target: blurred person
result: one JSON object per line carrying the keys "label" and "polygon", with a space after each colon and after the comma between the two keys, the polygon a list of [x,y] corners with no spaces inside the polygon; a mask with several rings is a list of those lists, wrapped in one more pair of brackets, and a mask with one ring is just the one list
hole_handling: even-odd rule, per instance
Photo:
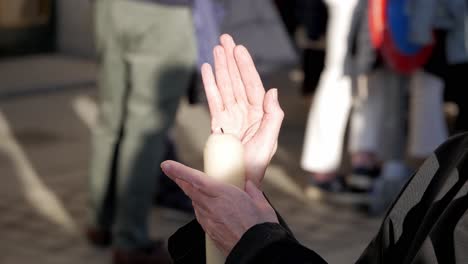
{"label": "blurred person", "polygon": [[404,76],[384,66],[369,73],[367,82],[358,84],[361,90],[367,88],[367,92],[356,96],[350,123],[350,147],[352,171],[346,180],[350,188],[365,193],[373,192],[371,211],[375,214],[382,213],[398,193],[412,173],[411,169],[407,161],[408,157],[419,160],[425,160],[447,137],[447,128],[443,115],[443,82],[434,76],[423,71],[418,71],[408,76]]}
{"label": "blurred person", "polygon": [[[384,64],[379,52],[373,41],[369,17],[371,0],[360,0],[354,12],[352,25],[348,40],[348,52],[345,67],[346,74],[353,77],[354,81],[353,92],[353,109],[350,120],[350,127],[349,150],[351,154],[351,174],[345,179],[351,189],[366,194],[372,189],[375,179],[381,174],[381,167],[385,159],[398,160],[398,164],[404,160],[404,150],[406,143],[406,136],[404,132],[406,128],[408,78],[403,75],[397,73]],[[375,1],[374,5],[385,3],[383,2]],[[387,157],[382,157],[385,151]],[[375,10],[386,9],[382,7]]]}
{"label": "blurred person", "polygon": [[222,32],[226,32],[236,37],[237,41],[250,47],[252,56],[258,61],[258,68],[262,74],[274,72],[280,70],[285,66],[297,65],[297,55],[295,50],[272,0],[258,0],[254,1],[248,0],[223,0],[225,11],[222,24],[220,28]]}
{"label": "blurred person", "polygon": [[305,30],[304,42],[302,45],[303,50],[302,57],[302,68],[304,73],[304,77],[302,85],[302,94],[303,96],[312,98],[315,92],[324,68],[326,47],[325,43],[328,15],[327,6],[323,0],[303,0],[301,3],[300,13]]}
{"label": "blurred person", "polygon": [[351,155],[351,170],[350,174],[346,179],[347,184],[353,189],[359,192],[367,193],[371,191],[374,184],[375,179],[380,175],[381,167],[385,160],[404,161],[405,157],[405,153],[404,146],[406,145],[407,97],[408,79],[394,72],[389,68],[384,66],[371,71],[370,73],[358,76],[355,92],[353,105],[353,109],[350,120],[349,151]]}
{"label": "blurred person", "polygon": [[408,9],[413,18],[411,21],[411,38],[413,42],[423,45],[429,43],[434,39],[437,39],[434,51],[434,55],[429,62],[425,69],[429,72],[443,79],[445,88],[445,95],[447,100],[457,103],[458,108],[458,116],[456,120],[454,128],[455,132],[462,132],[467,130],[468,126],[468,100],[464,88],[460,87],[460,82],[465,79],[465,75],[468,70],[468,2],[461,0],[429,1],[411,0]]}
{"label": "blurred person", "polygon": [[[429,3],[425,1],[409,0],[406,7],[409,19],[409,38],[412,43],[426,45],[435,40],[434,48],[431,56],[422,68],[408,76],[404,76],[382,66],[372,69],[371,63],[377,57],[369,47],[368,28],[365,26],[360,28],[361,33],[355,66],[354,70],[360,74],[364,72],[372,72],[359,77],[368,81],[358,82],[358,88],[365,88],[365,98],[358,96],[351,122],[351,148],[353,164],[357,164],[361,171],[354,171],[349,178],[351,185],[359,185],[365,189],[372,188],[373,182],[379,174],[369,168],[378,168],[378,159],[384,165],[373,191],[375,197],[371,201],[371,210],[381,214],[398,193],[406,181],[411,171],[405,161],[408,157],[420,164],[447,136],[447,127],[444,121],[442,100],[444,87],[462,78],[460,72],[458,77],[453,76],[451,69],[458,71],[467,65],[467,47],[463,47],[466,36],[466,26],[464,22],[467,17],[468,11],[466,3],[457,0]],[[356,14],[356,17],[363,19],[363,24],[367,25],[367,14]],[[395,84],[394,78],[401,79],[400,83]],[[386,153],[378,153],[383,147]],[[460,96],[460,101],[465,97]]]}
{"label": "blurred person", "polygon": [[[468,63],[468,23],[468,2],[461,0],[432,1],[409,0],[405,8],[409,18],[409,38],[412,43],[426,45],[435,41],[433,52],[429,60],[420,71],[416,72],[412,77],[410,85],[414,92],[410,94],[411,105],[422,106],[410,112],[409,120],[410,126],[416,128],[408,134],[409,148],[409,155],[417,161],[421,162],[434,147],[434,143],[446,136],[448,131],[441,115],[443,89],[449,90],[446,94],[458,94],[456,101],[463,109],[466,98],[465,94],[458,84],[464,77],[462,72],[466,72]],[[398,190],[388,192],[387,188],[382,188],[383,192],[394,196],[383,195],[388,206],[392,197],[396,196]],[[457,120],[457,127],[463,131],[463,127]],[[444,126],[441,132],[440,126]],[[376,209],[381,205],[377,204]],[[383,182],[382,186],[387,186]]]}
{"label": "blurred person", "polygon": [[336,176],[340,165],[346,126],[351,105],[351,78],[344,73],[345,56],[347,52],[347,39],[350,31],[353,13],[358,1],[354,0],[346,1],[326,0],[329,16],[327,27],[325,65],[309,112],[301,162],[301,167],[310,174],[312,183],[324,190],[337,191],[342,190],[341,178]]}
{"label": "blurred person", "polygon": [[[206,94],[210,108],[212,133],[221,133],[219,127],[229,128],[230,133],[242,140],[245,148],[246,180],[245,188],[238,188],[211,178],[201,172],[173,161],[165,161],[161,165],[165,173],[183,189],[193,202],[197,219],[179,229],[169,240],[169,249],[175,263],[205,263],[205,233],[211,238],[227,258],[226,263],[327,263],[315,252],[305,247],[298,242],[280,215],[273,208],[260,190],[265,171],[276,149],[276,143],[283,118],[283,112],[279,104],[276,89],[271,89],[266,94],[250,55],[244,47],[235,45],[228,36],[223,36],[222,45],[215,48],[215,74],[209,65],[203,65],[203,76]],[[355,263],[464,263],[468,253],[463,248],[467,239],[465,229],[468,219],[465,212],[468,208],[467,158],[468,134],[463,134],[449,140],[438,148],[426,161],[406,186],[385,217],[379,231]],[[259,119],[250,119],[255,115]],[[244,107],[245,111],[238,111]]]}
{"label": "blurred person", "polygon": [[300,23],[300,18],[298,15],[298,8],[300,5],[302,0],[273,0],[277,8],[282,21],[290,38],[293,40],[295,36],[295,33]]}
{"label": "blurred person", "polygon": [[184,0],[155,0],[148,1],[126,0],[95,0],[95,21],[97,44],[100,61],[99,87],[100,109],[98,124],[93,134],[93,143],[90,176],[92,215],[90,226],[87,232],[88,239],[95,245],[105,246],[113,244],[113,263],[170,263],[162,241],[152,241],[149,236],[148,223],[158,170],[158,163],[164,159],[168,129],[172,126],[180,99],[186,92],[195,60],[195,45],[190,6],[192,1]]}
{"label": "blurred person", "polygon": [[194,24],[197,47],[197,63],[194,69],[194,73],[191,84],[189,88],[188,100],[190,104],[195,104],[201,102],[199,87],[201,82],[199,68],[200,70],[202,64],[206,62],[212,63],[213,61],[212,48],[216,45],[220,34],[220,30],[226,11],[225,4],[225,0],[193,0],[193,12],[192,10]]}
{"label": "blurred person", "polygon": [[302,83],[301,92],[302,96],[308,99],[312,97],[314,93],[324,66],[325,52],[325,37],[328,14],[327,8],[323,0],[275,0],[276,5],[280,15],[292,41],[296,43],[298,49],[301,49],[301,65],[304,76]]}
{"label": "blurred person", "polygon": [[[192,105],[202,102],[199,93],[200,74],[199,69],[204,62],[213,63],[212,48],[218,43],[218,39],[220,35],[220,28],[225,12],[224,6],[222,0],[193,0],[192,10],[193,24],[194,24],[197,50],[197,63],[193,67],[188,89],[187,94],[188,103]],[[193,208],[190,201],[180,189],[180,188],[166,177],[162,171],[159,171],[157,186],[160,191],[155,194],[154,205],[161,206],[179,210],[188,213],[193,214]],[[173,138],[170,132],[167,141],[166,154],[164,159],[177,160],[177,154]]]}

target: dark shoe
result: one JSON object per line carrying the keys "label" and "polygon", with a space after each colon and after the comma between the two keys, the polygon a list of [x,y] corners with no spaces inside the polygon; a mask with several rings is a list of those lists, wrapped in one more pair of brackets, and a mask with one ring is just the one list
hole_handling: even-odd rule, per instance
{"label": "dark shoe", "polygon": [[102,230],[95,228],[88,228],[85,234],[88,241],[93,245],[99,247],[107,247],[111,245],[112,241],[112,235],[110,231]]}
{"label": "dark shoe", "polygon": [[380,174],[380,168],[376,167],[371,168],[361,167],[355,167],[352,171],[350,175],[346,179],[346,184],[352,191],[357,192],[370,192],[372,189],[377,178]]}
{"label": "dark shoe", "polygon": [[320,182],[316,181],[313,177],[311,178],[310,179],[310,186],[314,186],[324,192],[329,193],[337,193],[345,191],[346,187],[345,183],[342,176],[338,176],[334,178],[324,182]]}
{"label": "dark shoe", "polygon": [[353,205],[364,203],[368,201],[369,197],[368,193],[366,192],[355,191],[349,187],[342,176],[337,176],[337,177],[325,182],[317,182],[312,178],[310,182],[310,187],[317,189],[321,193],[320,197],[324,200],[331,203],[339,205]]}
{"label": "dark shoe", "polygon": [[141,249],[130,250],[118,249],[113,250],[113,264],[169,264],[173,263],[169,254],[164,245],[162,241],[158,241],[153,243],[150,247]]}

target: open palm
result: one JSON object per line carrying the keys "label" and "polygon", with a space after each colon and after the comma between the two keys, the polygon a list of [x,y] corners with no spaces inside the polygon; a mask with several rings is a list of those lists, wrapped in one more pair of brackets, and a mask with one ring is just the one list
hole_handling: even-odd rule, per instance
{"label": "open palm", "polygon": [[231,134],[239,138],[244,146],[244,156],[247,178],[259,186],[263,178],[266,169],[276,149],[278,136],[284,114],[278,103],[276,88],[265,92],[262,82],[249,53],[245,47],[236,45],[231,36],[225,34],[220,37],[221,45],[214,47],[215,72],[208,63],[202,66],[202,76],[211,116],[211,125],[212,133],[226,133]]}

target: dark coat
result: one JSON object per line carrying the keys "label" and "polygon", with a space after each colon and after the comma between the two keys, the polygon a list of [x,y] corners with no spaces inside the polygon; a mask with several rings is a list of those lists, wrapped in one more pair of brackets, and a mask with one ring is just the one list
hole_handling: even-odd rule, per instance
{"label": "dark coat", "polygon": [[[408,182],[386,215],[378,233],[361,256],[355,263],[361,264],[424,263],[463,264],[468,262],[468,210],[468,134],[463,134],[450,139],[438,148],[432,156],[428,158],[422,166]],[[245,233],[229,255],[226,262],[230,264],[269,263],[293,263],[297,264],[306,263],[316,264],[326,263],[317,253],[302,246],[294,237],[282,219],[279,224],[265,223],[254,226]],[[175,263],[205,263],[204,248],[204,232],[195,220],[177,231],[169,240],[169,249]]]}

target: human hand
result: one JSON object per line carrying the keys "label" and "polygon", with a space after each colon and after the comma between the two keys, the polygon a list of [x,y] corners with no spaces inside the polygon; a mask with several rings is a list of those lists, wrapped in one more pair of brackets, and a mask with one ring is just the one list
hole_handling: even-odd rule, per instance
{"label": "human hand", "polygon": [[236,46],[231,36],[225,34],[220,37],[221,45],[214,47],[215,75],[209,64],[203,64],[202,69],[202,76],[211,116],[211,133],[227,133],[236,136],[242,143],[244,147],[244,156],[246,175],[246,181],[250,180],[259,188],[267,167],[277,148],[277,140],[284,114],[279,104],[276,89],[271,89],[266,93],[259,75],[252,59],[246,48],[242,46]]}
{"label": "human hand", "polygon": [[269,222],[278,223],[278,219],[274,210],[268,202],[261,191],[249,180],[246,184],[245,192],[242,190],[232,185],[224,183],[209,177],[202,172],[193,169],[174,161],[166,161],[161,164],[164,173],[170,177],[192,200],[197,220],[200,224],[206,233],[215,243],[220,250],[227,256],[238,242],[244,233],[250,228],[257,224]]}

